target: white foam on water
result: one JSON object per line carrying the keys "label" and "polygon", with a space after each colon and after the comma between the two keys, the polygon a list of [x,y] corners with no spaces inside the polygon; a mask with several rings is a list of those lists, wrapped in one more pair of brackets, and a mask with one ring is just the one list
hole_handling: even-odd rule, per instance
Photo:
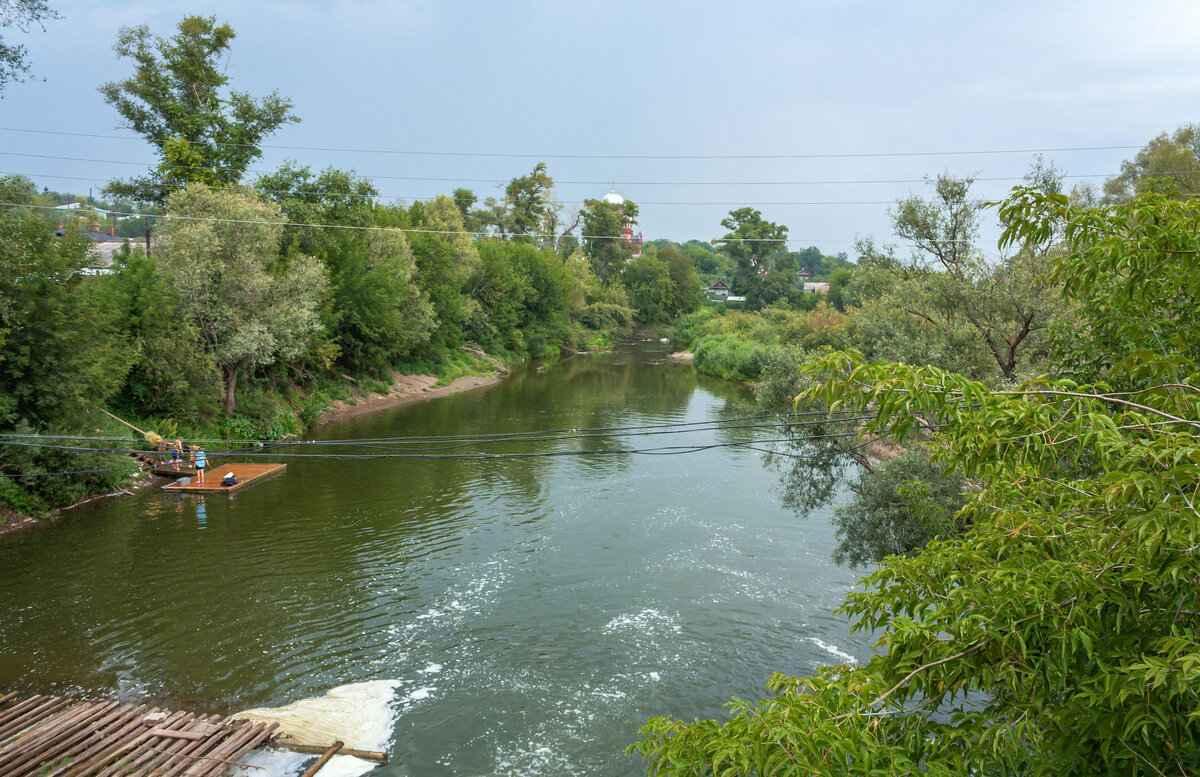
{"label": "white foam on water", "polygon": [[805,640],[815,645],[826,652],[840,659],[848,665],[858,665],[859,661],[853,656],[847,653],[836,646],[827,643],[816,637],[809,637]]}
{"label": "white foam on water", "polygon": [[664,615],[656,609],[648,608],[636,613],[630,613],[619,615],[608,622],[603,629],[605,633],[632,628],[638,631],[647,631],[655,627],[672,631],[677,634],[682,632],[677,616]]}
{"label": "white foam on water", "polygon": [[[401,683],[397,680],[382,680],[351,684],[335,687],[322,696],[304,699],[280,707],[251,709],[235,714],[232,718],[281,724],[278,731],[303,744],[328,745],[339,739],[349,748],[364,750],[386,750],[395,725],[394,696]],[[314,757],[283,750],[262,749],[248,754],[242,762],[262,769],[241,769],[242,774],[260,777],[287,777],[301,773],[302,769]],[[356,777],[373,769],[378,764],[351,756],[339,755],[331,759],[321,771],[321,777]]]}
{"label": "white foam on water", "polygon": [[420,670],[421,673],[430,674],[435,674],[441,672],[442,668],[442,665],[437,663],[430,663],[422,670]]}
{"label": "white foam on water", "polygon": [[423,688],[420,688],[413,691],[408,695],[407,700],[410,701],[415,701],[429,698],[436,689],[432,687],[427,687]]}

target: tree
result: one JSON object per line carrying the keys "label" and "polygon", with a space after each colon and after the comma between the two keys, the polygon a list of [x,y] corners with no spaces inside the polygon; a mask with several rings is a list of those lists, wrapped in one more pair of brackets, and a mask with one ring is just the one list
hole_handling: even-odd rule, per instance
{"label": "tree", "polygon": [[1134,159],[1122,162],[1120,174],[1107,180],[1104,185],[1104,194],[1107,202],[1125,202],[1137,193],[1144,190],[1154,181],[1162,179],[1174,185],[1179,196],[1193,196],[1200,191],[1200,124],[1185,124],[1170,135],[1164,132],[1152,140],[1135,155]]}
{"label": "tree", "polygon": [[897,236],[913,241],[921,253],[934,260],[942,272],[930,272],[918,262],[908,271],[909,282],[896,299],[902,309],[933,327],[953,331],[960,320],[969,324],[983,341],[1005,379],[1014,379],[1025,354],[1041,345],[1040,339],[1056,315],[1056,297],[1044,272],[1046,254],[1053,244],[1045,239],[1039,247],[1023,245],[1015,255],[995,264],[986,261],[975,246],[978,229],[978,213],[984,204],[968,196],[973,179],[940,175],[935,182],[935,197],[928,201],[914,195],[900,200],[892,215]]}
{"label": "tree", "polygon": [[763,220],[761,212],[753,208],[746,207],[731,211],[729,216],[721,221],[721,225],[731,231],[715,243],[726,253],[733,257],[737,264],[732,286],[734,293],[745,294],[757,283],[757,274],[760,268],[769,270],[765,260],[781,248],[786,248],[788,227]]}
{"label": "tree", "polygon": [[22,419],[38,430],[79,429],[85,422],[86,411],[102,404],[118,390],[134,356],[121,330],[119,312],[106,303],[104,286],[82,272],[90,265],[89,242],[72,229],[58,238],[51,223],[17,209],[0,211],[0,231],[6,236],[0,243],[0,425],[8,426]]}
{"label": "tree", "polygon": [[126,126],[145,137],[158,151],[160,163],[148,176],[108,184],[105,193],[163,205],[171,191],[193,181],[215,186],[239,183],[250,163],[261,156],[261,142],[282,125],[299,121],[291,112],[292,101],[273,92],[260,100],[235,90],[222,90],[229,80],[220,62],[236,33],[228,24],[217,25],[214,17],[187,16],[178,24],[178,33],[168,40],[152,35],[147,25],[120,29],[114,49],[119,57],[132,59],[136,73],[125,81],[105,83],[99,91],[124,119]]}
{"label": "tree", "polygon": [[622,238],[622,228],[626,222],[636,223],[637,212],[635,204],[627,200],[619,205],[602,200],[586,199],[580,213],[583,223],[585,249],[596,275],[603,282],[611,281],[632,257],[633,247]]}
{"label": "tree", "polygon": [[348,230],[295,226],[299,224],[310,224],[361,227],[371,226],[374,220],[374,204],[379,193],[372,183],[354,172],[330,167],[314,175],[309,167],[286,161],[276,172],[259,176],[253,187],[266,198],[278,203],[285,218],[292,225],[285,228],[283,235],[284,247],[291,245],[306,253],[315,252],[318,248],[344,239]]}
{"label": "tree", "polygon": [[556,204],[553,199],[553,179],[549,176],[545,163],[538,162],[529,175],[513,178],[505,189],[505,201],[507,205],[507,230],[510,235],[523,236],[540,233],[544,235],[550,212],[555,208]]}
{"label": "tree", "polygon": [[[27,32],[32,25],[36,24],[44,30],[44,21],[59,18],[58,14],[52,10],[44,0],[5,0],[0,6],[0,29],[14,27],[23,32]],[[22,82],[30,69],[26,57],[26,48],[22,45],[8,45],[0,35],[0,97],[6,84]]]}
{"label": "tree", "polygon": [[653,324],[666,322],[670,317],[676,290],[671,278],[668,264],[659,257],[656,252],[650,251],[634,259],[625,267],[622,277],[637,320],[643,324]]}
{"label": "tree", "polygon": [[161,247],[157,261],[178,291],[181,311],[194,323],[202,339],[202,346],[212,357],[223,378],[225,414],[232,416],[236,406],[236,388],[240,376],[252,374],[256,369],[299,355],[319,325],[318,309],[327,285],[321,264],[308,255],[293,253],[281,258],[277,252],[283,227],[278,204],[263,201],[254,192],[212,189],[203,184],[193,184],[168,197],[169,218],[161,228]]}
{"label": "tree", "polygon": [[[810,359],[804,370],[819,381],[805,396],[841,410],[873,413],[865,431],[910,439],[921,419],[938,429],[934,457],[941,466],[980,485],[954,518],[969,528],[961,535],[930,543],[920,554],[891,556],[850,595],[841,610],[856,619],[856,629],[879,632],[878,653],[864,666],[826,668],[803,680],[776,674],[763,702],[733,701],[729,722],[654,719],[645,725],[637,751],[650,758],[653,773],[665,775],[721,774],[1152,775],[1196,773],[1200,766],[1200,528],[1193,495],[1200,487],[1200,374],[1174,344],[1200,340],[1194,306],[1200,292],[1200,203],[1151,192],[1111,209],[1075,209],[1067,197],[1023,188],[1004,205],[1005,244],[1040,241],[1057,229],[1067,236],[1068,252],[1051,258],[1051,270],[1068,297],[1081,303],[1081,327],[1129,320],[1129,335],[1154,340],[1143,322],[1160,317],[1179,337],[1141,355],[1146,383],[1136,393],[1114,392],[1105,384],[1046,378],[1001,391],[933,367],[867,362],[854,352],[832,353]],[[1095,277],[1117,278],[1112,310],[1088,307]]]}
{"label": "tree", "polygon": [[219,405],[220,374],[210,353],[199,346],[203,341],[195,321],[180,310],[180,299],[168,276],[159,268],[155,257],[148,256],[140,249],[125,250],[116,256],[113,268],[116,272],[104,281],[114,287],[109,306],[118,312],[130,342],[136,349],[136,355],[120,393],[113,401],[137,410],[141,415],[160,415],[191,423],[212,415]]}
{"label": "tree", "polygon": [[673,246],[659,250],[659,258],[666,262],[673,287],[673,295],[670,308],[672,318],[698,309],[701,303],[700,283],[696,269],[691,260]]}

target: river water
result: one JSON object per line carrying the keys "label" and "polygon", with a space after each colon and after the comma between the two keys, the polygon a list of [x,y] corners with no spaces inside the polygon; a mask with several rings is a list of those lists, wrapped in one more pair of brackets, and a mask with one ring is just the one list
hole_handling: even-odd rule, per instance
{"label": "river water", "polygon": [[[179,498],[153,488],[77,508],[53,525],[0,541],[0,688],[166,702],[183,707],[226,712],[320,696],[336,686],[365,683],[386,689],[388,763],[375,775],[635,775],[643,766],[623,751],[649,716],[716,717],[730,697],[758,698],[771,671],[808,675],[817,665],[867,658],[871,641],[833,613],[857,578],[829,561],[835,541],[826,510],[799,519],[780,504],[779,478],[754,450],[726,447],[679,455],[618,454],[481,460],[287,458],[287,473],[230,495]],[[519,372],[494,386],[323,427],[312,438],[332,440],[487,434],[710,421],[747,414],[745,388],[697,376],[691,367],[667,361],[665,346],[637,344]],[[571,451],[729,442],[737,432],[709,430],[689,434],[509,443],[492,452]],[[312,451],[362,453],[366,449],[313,447]]]}

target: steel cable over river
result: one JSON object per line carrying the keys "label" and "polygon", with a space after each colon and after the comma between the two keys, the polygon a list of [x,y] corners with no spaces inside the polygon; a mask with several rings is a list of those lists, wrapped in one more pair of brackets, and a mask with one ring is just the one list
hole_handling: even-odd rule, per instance
{"label": "steel cable over river", "polygon": [[[825,509],[801,519],[783,505],[783,482],[760,451],[773,446],[803,473],[810,448],[794,439],[825,432],[817,415],[780,418],[747,414],[745,387],[696,375],[691,367],[668,361],[661,346],[640,344],[515,374],[493,386],[320,427],[309,440],[253,451],[289,462],[286,473],[229,496],[180,495],[151,488],[66,511],[62,520],[0,541],[0,689],[161,703],[219,713],[297,703],[295,709],[328,710],[338,699],[367,716],[362,723],[391,755],[378,775],[638,775],[642,765],[623,751],[650,715],[713,716],[730,697],[757,698],[772,670],[804,676],[823,664],[867,659],[873,640],[833,613],[858,577],[829,561],[836,540]],[[127,451],[128,440],[41,440],[22,441]],[[263,777],[285,774],[279,764],[267,764]]]}

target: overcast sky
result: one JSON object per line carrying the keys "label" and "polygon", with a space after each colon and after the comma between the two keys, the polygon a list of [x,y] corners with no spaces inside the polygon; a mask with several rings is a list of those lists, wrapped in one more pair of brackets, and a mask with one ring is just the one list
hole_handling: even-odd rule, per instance
{"label": "overcast sky", "polygon": [[[463,152],[536,156],[461,157],[268,148],[255,169],[270,170],[289,158],[318,169],[331,165],[368,175],[387,198],[427,198],[466,185],[484,198],[544,158],[568,207],[615,189],[641,206],[641,227],[647,238],[710,239],[725,233],[718,222],[733,208],[750,204],[789,228],[794,250],[813,244],[828,253],[851,252],[856,235],[893,241],[887,202],[927,188],[919,181],[942,171],[978,175],[977,194],[997,199],[1028,170],[1032,153],[768,159],[650,159],[552,158],[556,155],[838,155],[1122,146],[1134,148],[1046,153],[1075,180],[1100,182],[1151,137],[1200,118],[1200,1],[1048,2],[529,2],[92,2],[49,0],[62,17],[25,35],[5,29],[6,40],[25,43],[38,80],[8,86],[0,103],[0,126],[12,128],[129,136],[96,88],[132,72],[110,49],[119,27],[145,23],[163,37],[187,14],[214,15],[237,30],[227,69],[234,87],[259,96],[274,90],[293,99],[301,124],[284,127],[268,145],[399,151]],[[131,165],[18,156],[22,153],[151,164],[155,155],[140,141],[46,135],[2,130],[0,169],[30,175],[41,187],[82,193],[140,169]]]}

